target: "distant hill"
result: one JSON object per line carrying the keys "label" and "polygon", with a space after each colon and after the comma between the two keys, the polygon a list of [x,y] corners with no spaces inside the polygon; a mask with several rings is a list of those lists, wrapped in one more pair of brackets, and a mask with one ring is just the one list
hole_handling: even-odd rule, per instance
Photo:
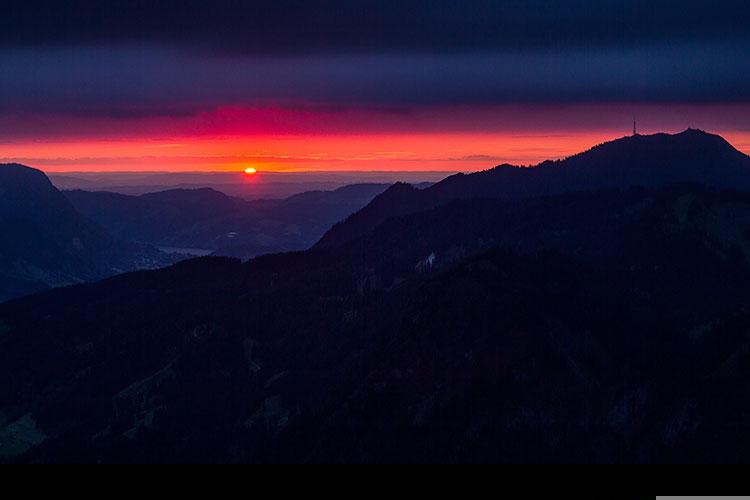
{"label": "distant hill", "polygon": [[125,243],[110,236],[105,230],[81,216],[61,192],[56,189],[42,172],[17,164],[0,165],[0,232],[3,236],[0,246],[0,301],[13,297],[53,287],[100,279],[120,272],[168,264],[174,260],[148,246]]}
{"label": "distant hill", "polygon": [[139,241],[163,247],[206,250],[220,255],[248,258],[264,253],[305,249],[312,245],[335,223],[366,205],[378,194],[387,189],[388,184],[357,184],[330,191],[315,191],[298,194],[283,200],[266,200],[248,201],[227,196],[213,189],[173,190],[134,196],[103,192],[67,191],[65,195],[78,211],[104,227],[118,238]]}
{"label": "distant hill", "polygon": [[738,151],[720,136],[692,129],[676,134],[634,135],[599,145],[587,151],[559,161],[547,161],[529,168],[502,165],[489,170],[471,174],[456,174],[421,191],[402,184],[395,185],[375,199],[372,203],[333,228],[317,244],[324,247],[340,244],[365,233],[389,217],[411,213],[435,207],[453,200],[473,198],[519,199],[579,191],[635,187],[656,187],[679,183],[693,183],[722,188],[750,189],[750,157]]}

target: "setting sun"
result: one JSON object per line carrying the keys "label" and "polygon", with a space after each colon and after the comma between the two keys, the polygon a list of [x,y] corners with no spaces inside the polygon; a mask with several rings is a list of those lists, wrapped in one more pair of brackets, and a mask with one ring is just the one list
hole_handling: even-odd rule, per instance
{"label": "setting sun", "polygon": [[246,174],[249,175],[253,175],[257,173],[257,171],[256,169],[252,167],[249,167],[244,170],[245,175]]}

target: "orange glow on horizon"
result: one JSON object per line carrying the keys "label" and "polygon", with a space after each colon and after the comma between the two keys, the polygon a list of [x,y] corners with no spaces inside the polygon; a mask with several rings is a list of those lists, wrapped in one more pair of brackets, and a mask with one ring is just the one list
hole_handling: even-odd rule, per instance
{"label": "orange glow on horizon", "polygon": [[[41,141],[19,141],[0,144],[0,163],[17,162],[52,173],[124,171],[135,172],[243,172],[251,177],[250,169],[266,172],[349,171],[423,171],[468,172],[491,168],[499,164],[532,165],[548,159],[558,159],[589,149],[597,144],[628,135],[618,130],[598,130],[594,131],[563,131],[552,133],[442,133],[302,136],[282,136],[171,137],[157,140],[151,139]],[[737,148],[746,153],[750,152],[750,132],[710,130],[722,135]],[[645,130],[641,133],[656,132]]]}
{"label": "orange glow on horizon", "polygon": [[156,117],[128,120],[52,116],[0,117],[0,159],[0,163],[19,162],[49,172],[236,172],[241,175],[251,165],[258,172],[424,171],[465,172],[487,169],[499,164],[534,165],[545,160],[563,158],[631,133],[631,115],[647,117],[639,125],[640,133],[679,132],[692,125],[721,135],[741,151],[750,154],[750,129],[744,117],[750,116],[750,106],[687,106],[633,105],[628,103],[617,105],[502,106],[482,108],[417,109],[409,112],[345,111],[226,107],[188,117]]}
{"label": "orange glow on horizon", "polygon": [[547,159],[561,158],[587,149],[601,142],[619,137],[622,133],[598,131],[531,135],[523,133],[450,133],[308,136],[191,137],[161,140],[141,139],[106,140],[38,141],[6,143],[0,149],[0,162],[18,162],[50,172],[143,171],[185,172],[190,171],[245,171],[249,162],[265,172],[334,171],[470,171],[486,169],[502,163],[532,165]]}

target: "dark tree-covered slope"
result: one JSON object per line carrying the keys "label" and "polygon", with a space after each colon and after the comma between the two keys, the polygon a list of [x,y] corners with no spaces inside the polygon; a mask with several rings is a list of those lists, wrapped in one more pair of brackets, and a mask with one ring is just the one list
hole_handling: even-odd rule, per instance
{"label": "dark tree-covered slope", "polygon": [[639,189],[578,194],[524,201],[466,200],[385,222],[364,236],[335,248],[260,257],[245,264],[229,259],[208,258],[185,262],[164,270],[125,275],[95,284],[53,291],[0,306],[0,377],[9,382],[0,388],[0,455],[6,461],[343,461],[744,461],[748,432],[747,373],[750,278],[749,256],[750,195],[689,185],[655,190]]}

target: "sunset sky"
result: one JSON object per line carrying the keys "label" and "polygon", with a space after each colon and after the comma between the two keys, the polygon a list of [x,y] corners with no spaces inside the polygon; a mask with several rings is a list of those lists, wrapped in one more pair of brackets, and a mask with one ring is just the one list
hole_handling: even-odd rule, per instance
{"label": "sunset sky", "polygon": [[422,2],[328,1],[327,7],[289,0],[258,4],[228,0],[215,1],[209,10],[198,1],[135,1],[120,3],[34,1],[8,2],[0,22],[0,162],[19,162],[50,171],[125,171],[270,170],[480,170],[500,163],[529,164],[578,152],[605,140],[630,134],[634,115],[642,133],[697,127],[721,134],[746,153],[750,153],[750,39],[747,2],[570,1],[559,7],[535,0],[505,2],[432,0]]}

